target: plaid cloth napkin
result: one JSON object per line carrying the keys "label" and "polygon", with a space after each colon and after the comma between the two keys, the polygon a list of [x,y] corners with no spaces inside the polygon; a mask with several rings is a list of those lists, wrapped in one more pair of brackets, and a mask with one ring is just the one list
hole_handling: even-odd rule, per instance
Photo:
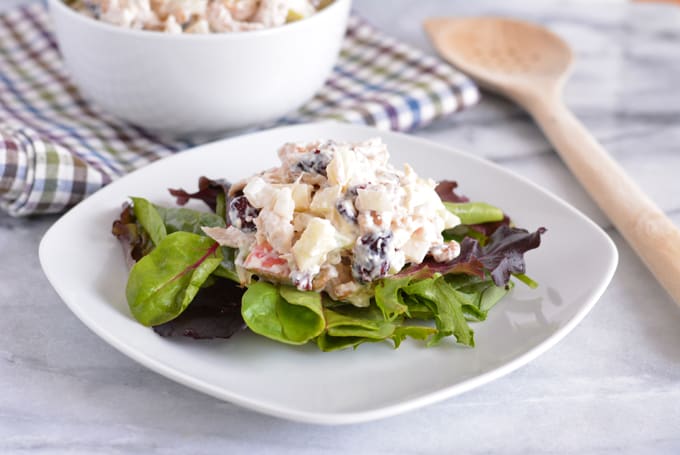
{"label": "plaid cloth napkin", "polygon": [[[185,140],[172,140],[158,137],[142,129],[116,119],[82,97],[71,81],[62,63],[45,7],[34,4],[0,15],[0,208],[14,216],[61,212],[122,175],[156,160],[196,144]],[[319,93],[302,108],[280,120],[277,125],[325,119],[371,125],[384,129],[408,131],[477,102],[479,94],[473,83],[459,72],[438,60],[383,34],[353,14],[350,21],[339,60],[331,76]]]}

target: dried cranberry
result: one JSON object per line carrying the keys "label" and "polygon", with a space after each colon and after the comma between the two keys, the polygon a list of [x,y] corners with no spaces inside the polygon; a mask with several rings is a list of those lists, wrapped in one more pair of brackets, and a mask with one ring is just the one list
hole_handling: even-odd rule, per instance
{"label": "dried cranberry", "polygon": [[346,196],[350,197],[354,200],[358,195],[358,190],[367,188],[367,184],[363,184],[359,185],[356,185],[351,187],[347,189]]}
{"label": "dried cranberry", "polygon": [[352,223],[357,223],[357,210],[355,205],[355,201],[358,195],[358,189],[362,189],[366,187],[366,185],[356,185],[349,188],[345,193],[343,197],[336,202],[336,209],[346,220]]}
{"label": "dried cranberry", "polygon": [[252,206],[244,195],[240,195],[231,200],[229,206],[228,215],[231,225],[245,232],[254,232],[256,228],[254,221],[260,211]]}
{"label": "dried cranberry", "polygon": [[294,171],[303,172],[314,173],[327,176],[327,172],[326,169],[331,160],[329,153],[324,153],[317,149],[317,150],[305,154],[293,167]]}
{"label": "dried cranberry", "polygon": [[354,204],[353,200],[349,198],[345,197],[337,200],[336,204],[336,208],[339,214],[348,221],[352,223],[357,223],[357,211]]}
{"label": "dried cranberry", "polygon": [[353,250],[352,272],[354,279],[362,283],[366,283],[377,279],[386,276],[389,270],[389,265],[388,253],[393,239],[393,235],[391,231],[382,231],[366,234],[359,238]]}

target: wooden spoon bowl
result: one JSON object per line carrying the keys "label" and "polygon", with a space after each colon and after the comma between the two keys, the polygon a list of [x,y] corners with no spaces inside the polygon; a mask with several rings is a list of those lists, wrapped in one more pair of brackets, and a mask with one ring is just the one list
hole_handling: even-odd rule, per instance
{"label": "wooden spoon bowl", "polygon": [[481,17],[461,19],[430,19],[425,22],[425,28],[435,47],[442,56],[473,78],[483,87],[506,96],[524,107],[533,117],[572,172],[676,302],[680,305],[680,231],[653,202],[648,198],[568,109],[562,101],[562,88],[567,78],[574,57],[568,45],[556,35],[541,26],[512,19]]}
{"label": "wooden spoon bowl", "polygon": [[544,28],[533,24],[505,18],[480,17],[464,19],[430,19],[425,22],[425,28],[441,55],[474,78],[482,87],[504,94],[508,89],[527,84],[529,80],[534,81],[563,83],[568,75],[573,59],[573,54],[569,46],[556,35]]}

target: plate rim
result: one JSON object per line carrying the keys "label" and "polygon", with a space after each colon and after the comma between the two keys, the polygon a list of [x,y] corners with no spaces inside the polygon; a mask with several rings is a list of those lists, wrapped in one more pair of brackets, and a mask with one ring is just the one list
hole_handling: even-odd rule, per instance
{"label": "plate rim", "polygon": [[[618,265],[619,253],[612,239],[603,229],[579,210],[551,192],[523,176],[513,172],[494,162],[470,153],[426,139],[398,132],[381,130],[368,126],[325,121],[285,126],[263,130],[218,140],[187,149],[156,161],[125,175],[94,193],[62,215],[44,234],[40,241],[38,255],[43,272],[61,300],[79,320],[99,337],[124,355],[151,370],[185,386],[222,400],[271,416],[299,422],[326,425],[336,425],[361,423],[393,416],[423,407],[463,393],[502,377],[529,363],[556,345],[581,322],[603,295],[610,283]],[[189,153],[200,153],[201,148],[211,148],[217,145],[277,131],[314,129],[320,127],[327,127],[351,130],[371,131],[375,135],[391,136],[430,148],[435,148],[447,154],[462,155],[467,159],[483,163],[529,186],[533,190],[543,194],[592,228],[606,245],[608,253],[607,268],[597,286],[590,292],[577,312],[563,326],[556,330],[543,341],[516,358],[486,372],[424,395],[364,411],[315,412],[296,409],[245,396],[214,385],[194,376],[183,373],[161,363],[151,356],[131,347],[104,329],[101,323],[88,317],[78,305],[65,299],[52,269],[47,264],[46,250],[61,225],[75,213],[79,213],[114,189],[139,172],[144,172],[153,166]]]}

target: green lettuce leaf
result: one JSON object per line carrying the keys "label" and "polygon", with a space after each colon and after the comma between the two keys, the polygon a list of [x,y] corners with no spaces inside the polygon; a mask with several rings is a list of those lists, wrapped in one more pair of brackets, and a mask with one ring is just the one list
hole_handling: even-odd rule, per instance
{"label": "green lettuce leaf", "polygon": [[349,305],[338,307],[333,310],[326,309],[324,312],[326,319],[327,333],[332,336],[341,337],[362,337],[377,340],[383,340],[390,336],[394,331],[396,324],[384,319],[381,313],[372,306],[365,308],[359,308]]}
{"label": "green lettuce leaf", "polygon": [[382,279],[375,288],[375,301],[378,307],[382,312],[385,319],[389,320],[393,320],[397,317],[403,314],[408,314],[409,307],[405,303],[400,290],[407,285],[411,281],[410,277],[395,279]]}
{"label": "green lettuce leaf", "polygon": [[462,308],[462,302],[458,300],[453,288],[440,276],[415,281],[404,288],[404,293],[417,298],[433,312],[437,332],[429,344],[437,344],[443,337],[453,335],[459,343],[468,346],[474,346],[474,333],[467,323]]}
{"label": "green lettuce leaf", "polygon": [[324,332],[316,340],[318,348],[325,352],[331,352],[346,349],[351,347],[355,348],[366,342],[377,341],[375,340],[369,339],[362,337],[334,337],[325,332]]}
{"label": "green lettuce leaf", "polygon": [[219,278],[214,280],[214,284],[208,287],[203,286],[197,293],[186,310],[175,318],[163,324],[153,326],[153,330],[162,337],[190,337],[196,339],[229,338],[235,333],[247,328],[241,315],[241,300],[245,289],[231,281]]}
{"label": "green lettuce leaf", "polygon": [[[190,232],[199,235],[206,236],[201,227],[227,227],[223,217],[211,212],[203,212],[182,207],[178,208],[167,208],[154,205],[155,209],[160,215],[168,233],[177,232]],[[236,249],[225,246],[221,246],[222,255],[223,259],[220,265],[213,273],[217,276],[225,278],[235,282],[239,282],[234,262],[236,255]],[[224,199],[224,194],[219,194],[215,197],[219,207],[220,201]]]}
{"label": "green lettuce leaf", "polygon": [[391,339],[394,343],[396,349],[406,337],[422,340],[426,340],[437,333],[437,329],[429,326],[403,325],[405,321],[402,317],[394,321],[388,321],[384,319],[381,312],[374,305],[367,308],[358,308],[351,306],[336,307],[334,310],[324,309],[328,330],[317,338],[317,346],[324,351],[333,351],[351,347],[355,348],[359,345],[366,342],[376,342]]}
{"label": "green lettuce leaf", "polygon": [[462,309],[468,321],[480,322],[485,320],[489,310],[505,296],[514,285],[511,281],[505,286],[496,286],[492,279],[488,278],[482,279],[474,276],[460,275],[446,275],[445,280],[451,286],[452,290],[458,300],[462,305]]}
{"label": "green lettuce leaf", "polygon": [[351,347],[355,348],[362,343],[383,341],[392,336],[396,327],[395,323],[384,320],[381,312],[374,305],[367,308],[359,308],[352,305],[338,305],[332,309],[324,308],[324,312],[326,319],[327,330],[316,339],[317,345],[322,351],[334,351]]}
{"label": "green lettuce leaf", "polygon": [[[187,232],[206,236],[201,227],[227,227],[224,219],[215,213],[183,208],[164,207],[153,204],[146,199],[133,197],[133,216],[128,215],[125,223],[121,223],[125,214],[125,210],[121,215],[121,219],[114,223],[113,233],[119,238],[128,256],[127,251],[133,249],[131,253],[136,262],[143,254],[147,254],[152,248],[147,248],[141,253],[134,254],[134,246],[130,247],[133,242],[140,243],[138,231],[143,233],[140,238],[149,237],[153,245],[157,245],[166,235],[176,232]],[[234,263],[237,250],[225,246],[221,246],[223,260],[213,273],[217,276],[239,282]],[[224,194],[217,194],[216,199],[217,203],[224,198]]]}
{"label": "green lettuce leaf", "polygon": [[434,314],[431,308],[416,297],[408,295],[404,293],[403,297],[404,301],[408,307],[408,313],[410,318],[422,320],[431,320],[434,318]]}
{"label": "green lettuce leaf", "polygon": [[294,341],[304,343],[319,335],[325,329],[324,312],[323,314],[321,294],[314,292],[301,291],[291,286],[280,286],[279,289],[280,294],[289,305],[281,305],[278,309],[278,316],[285,336]]}
{"label": "green lettuce leaf", "polygon": [[126,288],[126,297],[133,316],[142,324],[148,326],[159,325],[175,318],[185,310],[203,284],[222,261],[222,255],[217,243],[207,237],[185,232],[176,232],[166,236],[158,244],[155,249],[138,261],[131,269]]}
{"label": "green lettuce leaf", "polygon": [[148,234],[155,245],[158,245],[167,234],[167,231],[162,217],[154,205],[147,200],[142,198],[132,197],[134,214],[137,220]]}
{"label": "green lettuce leaf", "polygon": [[403,325],[395,328],[394,332],[391,336],[392,341],[393,339],[395,349],[399,347],[401,343],[407,336],[418,340],[425,341],[437,333],[437,329],[429,326],[423,326]]}
{"label": "green lettuce leaf", "polygon": [[495,222],[503,220],[504,214],[502,210],[489,204],[482,202],[448,202],[444,201],[443,204],[450,212],[459,217],[463,225],[472,225],[484,223]]}
{"label": "green lettuce leaf", "polygon": [[154,207],[160,216],[163,223],[168,233],[180,231],[189,232],[200,235],[205,235],[201,228],[204,227],[226,227],[225,221],[217,214],[210,212],[203,212],[186,208],[167,208],[154,205]]}
{"label": "green lettuce leaf", "polygon": [[283,286],[279,287],[263,281],[259,281],[251,284],[243,295],[241,312],[244,320],[252,331],[268,338],[285,343],[297,345],[304,344],[322,333],[325,327],[324,315],[321,302],[321,295],[317,293],[301,291],[291,287]]}

